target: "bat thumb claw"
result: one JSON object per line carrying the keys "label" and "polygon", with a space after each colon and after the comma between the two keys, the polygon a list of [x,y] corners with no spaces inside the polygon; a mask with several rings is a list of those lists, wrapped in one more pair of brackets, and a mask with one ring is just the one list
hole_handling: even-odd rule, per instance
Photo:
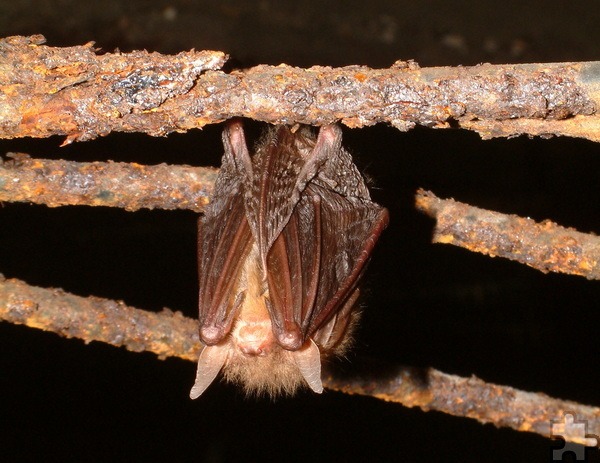
{"label": "bat thumb claw", "polygon": [[202,351],[199,358],[197,372],[195,382],[190,392],[190,399],[197,399],[210,385],[214,380],[222,368],[227,359],[229,348],[225,345],[217,345],[213,346],[206,346]]}
{"label": "bat thumb claw", "polygon": [[319,348],[312,339],[309,339],[307,345],[301,349],[293,352],[293,358],[301,373],[309,386],[314,392],[319,394],[323,392],[323,387],[321,379],[321,361]]}

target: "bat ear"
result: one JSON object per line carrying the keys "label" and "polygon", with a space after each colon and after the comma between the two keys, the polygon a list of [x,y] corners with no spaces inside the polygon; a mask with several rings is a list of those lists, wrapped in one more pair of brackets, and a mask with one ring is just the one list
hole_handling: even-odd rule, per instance
{"label": "bat ear", "polygon": [[292,352],[295,361],[302,375],[310,387],[314,392],[319,394],[323,392],[323,387],[321,379],[321,361],[319,349],[312,339],[309,339],[309,345],[297,351]]}
{"label": "bat ear", "polygon": [[231,158],[238,170],[243,169],[250,179],[252,175],[252,165],[242,123],[238,120],[234,120],[228,123],[223,133],[223,142],[225,150],[225,155]]}
{"label": "bat ear", "polygon": [[227,345],[217,345],[213,346],[206,346],[202,351],[199,358],[196,378],[193,386],[190,392],[190,399],[197,399],[210,385],[214,380],[222,368],[227,358],[229,350]]}

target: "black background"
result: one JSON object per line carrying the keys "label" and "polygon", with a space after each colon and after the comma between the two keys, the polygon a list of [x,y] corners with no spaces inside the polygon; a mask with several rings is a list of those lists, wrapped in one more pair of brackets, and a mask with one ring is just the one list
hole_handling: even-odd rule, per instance
{"label": "black background", "polygon": [[[413,196],[418,186],[484,208],[554,221],[587,232],[600,232],[600,145],[583,140],[561,138],[481,141],[473,132],[418,129],[405,133],[382,125],[358,130],[344,129],[344,142],[372,182],[373,197],[391,210],[391,224],[378,246],[367,277],[364,317],[357,339],[357,353],[407,365],[428,366],[447,372],[600,406],[598,370],[599,283],[572,276],[541,273],[521,265],[430,242],[433,222],[414,211]],[[0,449],[2,461],[115,461],[160,460],[212,462],[248,460],[303,461],[551,461],[552,440],[437,413],[326,391],[321,397],[308,393],[278,401],[247,399],[234,387],[216,383],[196,402],[188,398],[196,366],[180,360],[159,361],[153,354],[136,354],[97,343],[88,344],[4,322],[0,326]],[[423,66],[490,63],[599,60],[600,14],[591,2],[527,1],[384,2],[164,1],[93,2],[16,0],[0,4],[0,36],[43,33],[53,47],[82,44],[93,39],[104,51],[146,49],[169,53],[190,49],[216,49],[231,53],[234,67],[285,62],[297,66],[362,64],[385,68],[398,59],[414,59]],[[67,207],[61,208],[5,203],[0,209],[0,273],[43,287],[61,287],[72,293],[113,298],[150,311],[168,307],[193,317],[196,313],[195,213],[146,211],[132,213],[104,208]],[[123,133],[59,149],[62,139],[0,141],[0,152],[22,151],[41,158],[219,165],[221,125],[162,138]],[[264,126],[247,120],[248,136],[254,140]],[[588,459],[598,461],[598,453],[588,451]]]}

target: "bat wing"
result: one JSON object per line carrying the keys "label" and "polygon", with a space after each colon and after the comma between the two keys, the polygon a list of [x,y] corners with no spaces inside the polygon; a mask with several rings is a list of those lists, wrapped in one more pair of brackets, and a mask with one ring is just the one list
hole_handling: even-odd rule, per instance
{"label": "bat wing", "polygon": [[230,330],[237,310],[241,306],[245,292],[236,293],[234,286],[238,281],[245,258],[250,251],[253,240],[249,225],[246,219],[243,201],[239,198],[231,198],[227,203],[223,213],[213,220],[200,219],[198,229],[200,298],[199,302],[200,324],[200,333],[203,341],[209,345],[214,345],[223,339]]}
{"label": "bat wing", "polygon": [[243,301],[244,293],[235,293],[234,286],[238,281],[243,263],[252,246],[253,238],[246,215],[243,197],[243,185],[252,174],[252,168],[241,124],[233,122],[225,130],[223,136],[225,151],[220,172],[210,204],[204,216],[199,219],[198,228],[198,242],[200,335],[206,344],[213,345],[222,340],[230,330],[237,310]]}
{"label": "bat wing", "polygon": [[281,126],[276,131],[272,132],[263,149],[258,152],[253,159],[254,165],[254,175],[248,185],[246,200],[247,217],[258,243],[261,260],[264,268],[267,253],[287,222],[299,198],[299,193],[296,187],[304,162],[298,155],[294,145],[295,137],[286,126]]}
{"label": "bat wing", "polygon": [[[273,331],[281,346],[290,350],[298,350],[310,336],[321,340],[343,334],[335,325],[345,326],[349,313],[348,302],[355,300],[357,284],[378,238],[388,222],[387,210],[370,201],[367,189],[349,154],[340,148],[341,131],[334,125],[322,129],[312,151],[301,170],[307,172],[307,165],[312,171],[298,185],[302,189],[287,222],[268,250],[266,262],[269,297],[268,306],[273,324]],[[326,326],[329,335],[319,336]],[[333,320],[333,326],[328,323]]]}
{"label": "bat wing", "polygon": [[337,315],[340,324],[345,324],[348,311],[341,311],[352,297],[377,239],[387,224],[388,218],[387,210],[369,201],[345,198],[315,185],[310,185],[306,190],[287,224],[270,249],[267,260],[270,309],[274,333],[282,346],[291,350],[299,349],[309,337],[314,337]]}
{"label": "bat wing", "polygon": [[332,315],[339,311],[352,296],[365,269],[377,240],[388,223],[388,210],[368,200],[356,198],[346,198],[322,192],[322,222],[327,225],[323,227],[322,240],[320,283],[315,305],[315,309],[310,318],[304,322],[306,335],[311,336],[331,319]]}

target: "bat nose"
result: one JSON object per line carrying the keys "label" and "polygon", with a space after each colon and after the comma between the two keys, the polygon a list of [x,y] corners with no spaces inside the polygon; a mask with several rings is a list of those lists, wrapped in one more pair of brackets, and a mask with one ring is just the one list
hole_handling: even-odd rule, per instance
{"label": "bat nose", "polygon": [[246,355],[251,356],[258,356],[263,357],[268,354],[268,350],[267,346],[260,345],[256,344],[252,344],[248,343],[248,344],[239,345],[240,350]]}
{"label": "bat nose", "polygon": [[269,326],[261,324],[250,324],[242,327],[239,331],[239,335],[237,340],[237,344],[241,352],[247,355],[256,356],[265,356],[270,352],[273,342],[271,331]]}

